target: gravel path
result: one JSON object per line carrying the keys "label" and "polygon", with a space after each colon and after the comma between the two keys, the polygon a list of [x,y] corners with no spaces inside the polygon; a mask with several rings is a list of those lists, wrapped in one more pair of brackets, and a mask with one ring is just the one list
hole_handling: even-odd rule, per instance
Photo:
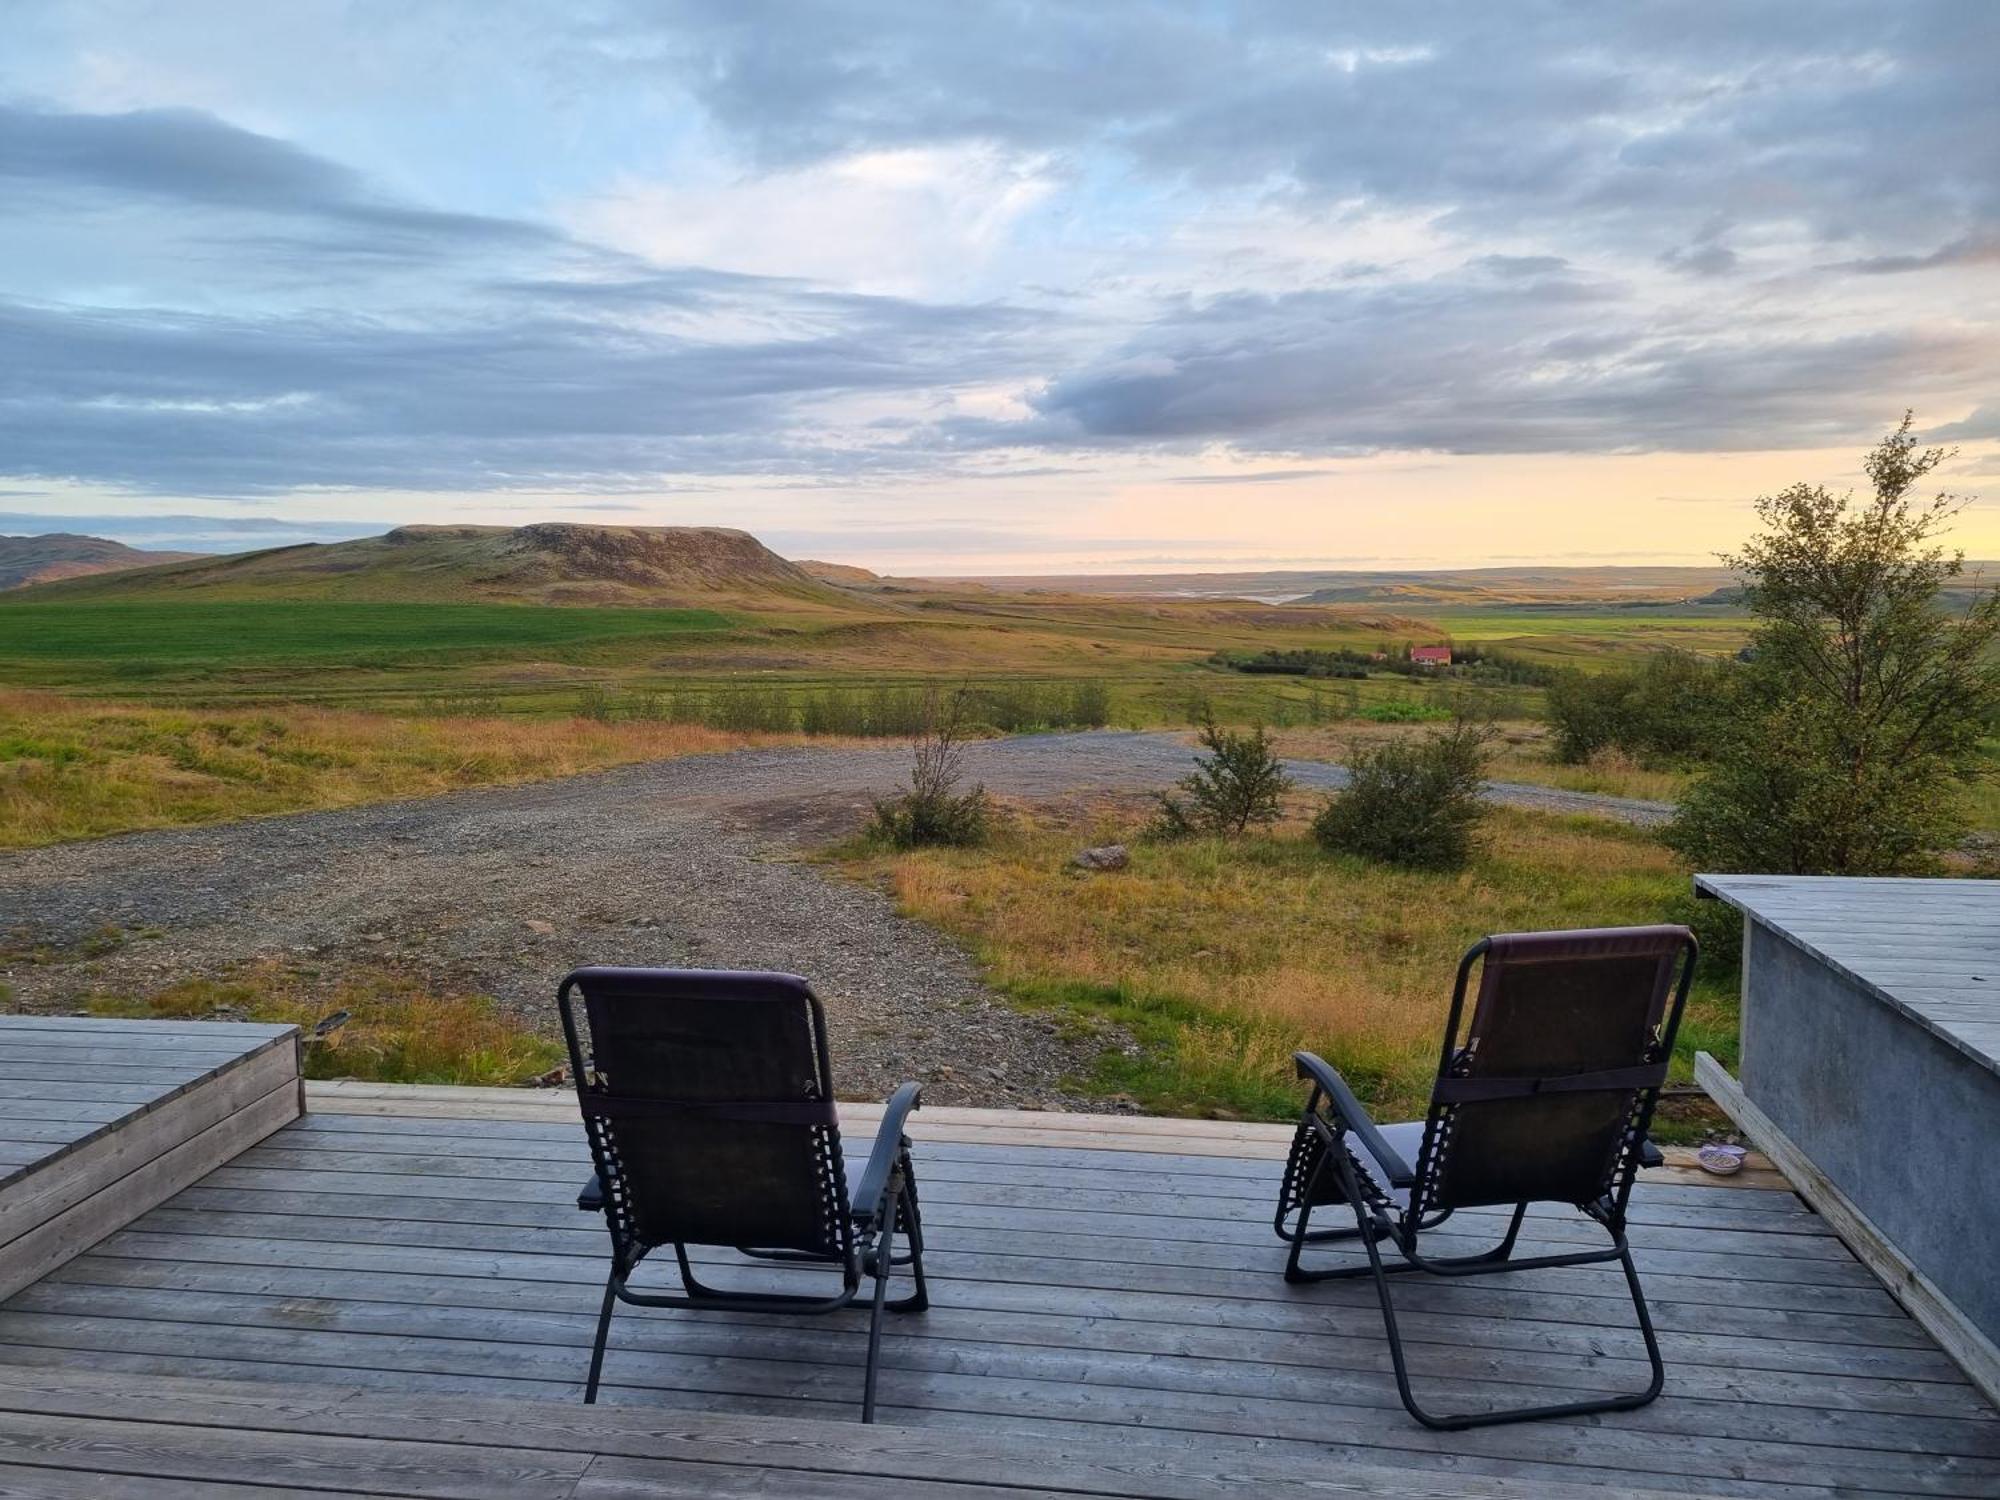
{"label": "gravel path", "polygon": [[[418,973],[434,984],[489,993],[539,1026],[551,1027],[554,982],[571,966],[592,962],[773,968],[809,974],[827,1003],[842,1093],[875,1096],[906,1076],[926,1079],[934,1103],[1106,1108],[1069,1095],[1060,1084],[1102,1046],[1012,1009],[982,986],[967,955],[938,933],[897,916],[886,896],[797,859],[797,848],[851,830],[866,813],[871,792],[891,790],[905,775],[906,750],[887,747],[756,750],[639,765],[552,782],[478,790],[417,801],[151,833],[0,855],[0,975],[32,1009],[71,1007],[92,990],[137,994],[266,959],[314,974],[328,987],[354,966]],[[1187,770],[1192,751],[1180,735],[1101,732],[1002,739],[971,747],[969,772],[996,793],[1038,799],[1165,786]],[[1496,800],[1560,811],[1591,811],[1648,823],[1666,814],[1662,805],[1505,784],[1491,789]],[[1304,786],[1338,787],[1346,772],[1327,763],[1293,762],[1290,770]],[[108,947],[91,939],[109,928],[142,935]]]}

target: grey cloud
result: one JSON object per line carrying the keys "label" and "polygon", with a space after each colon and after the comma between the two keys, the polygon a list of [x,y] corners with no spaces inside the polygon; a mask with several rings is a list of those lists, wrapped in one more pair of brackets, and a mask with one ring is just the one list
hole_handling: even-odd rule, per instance
{"label": "grey cloud", "polygon": [[1926,253],[1869,257],[1845,263],[1841,268],[1868,274],[1899,274],[1939,268],[2000,263],[2000,230],[1992,233],[1963,236]]}
{"label": "grey cloud", "polygon": [[2000,439],[2000,402],[1990,402],[1976,407],[1966,418],[1932,428],[1923,434],[1925,442],[1946,443]]}
{"label": "grey cloud", "polygon": [[1534,255],[1528,256],[1489,254],[1476,259],[1472,264],[1476,268],[1502,278],[1513,280],[1537,279],[1560,275],[1570,270],[1570,264],[1565,258],[1549,255]]}
{"label": "grey cloud", "polygon": [[[19,477],[86,480],[157,492],[250,496],[309,486],[408,489],[565,489],[588,494],[659,488],[664,471],[746,472],[813,479],[856,469],[903,471],[933,462],[899,445],[901,426],[862,446],[820,430],[816,407],[841,396],[932,395],[958,381],[1027,376],[1036,365],[1013,345],[1032,327],[1024,313],[1001,305],[936,306],[703,267],[649,268],[535,225],[388,203],[352,171],[287,144],[187,110],[92,116],[0,108],[0,177],[48,194],[120,194],[175,204],[175,232],[222,242],[254,262],[290,266],[311,300],[225,314],[166,306],[74,306],[0,298],[0,462]],[[380,260],[387,279],[351,307],[312,293],[312,281],[356,260]],[[693,334],[670,331],[676,312],[737,331]],[[190,305],[215,305],[204,287]],[[245,212],[265,226],[244,233]]]}
{"label": "grey cloud", "polygon": [[1523,283],[1500,293],[1458,277],[1426,284],[1369,290],[1313,290],[1260,299],[1240,298],[1159,322],[1108,357],[1050,383],[1028,423],[959,431],[959,440],[1174,448],[1228,441],[1241,450],[1291,454],[1417,449],[1457,452],[1720,450],[1770,447],[1781,432],[1787,443],[1843,442],[1880,424],[1883,391],[1903,389],[1916,375],[1968,394],[1991,376],[1983,343],[1973,334],[1910,332],[1826,336],[1803,320],[1742,337],[1721,314],[1708,324],[1612,304],[1590,310],[1596,331],[1584,338],[1559,332],[1591,292],[1562,282]]}
{"label": "grey cloud", "polygon": [[1696,13],[1668,0],[1598,8],[1538,0],[1498,6],[1476,0],[1421,7],[1189,7],[1158,0],[919,7],[896,0],[839,0],[802,9],[721,0],[633,0],[627,26],[657,43],[628,51],[641,74],[667,73],[763,160],[787,162],[870,148],[958,140],[1000,141],[1027,151],[1115,151],[1162,181],[1232,186],[1271,178],[1325,199],[1360,199],[1439,212],[1464,225],[1556,228],[1573,244],[1614,243],[1650,256],[1670,253],[1699,224],[1805,224],[1822,239],[1908,254],[1911,233],[1988,223],[2000,207],[2000,92],[1991,87],[1990,60],[2000,53],[2000,7],[1935,0],[1888,6],[1861,0]]}
{"label": "grey cloud", "polygon": [[545,227],[511,219],[439,211],[395,202],[372,192],[360,174],[292,144],[234,126],[205,113],[186,109],[154,109],[115,114],[88,114],[37,110],[0,105],[0,179],[12,180],[17,195],[25,185],[55,191],[89,189],[116,196],[140,196],[220,209],[314,218],[372,234],[548,246],[564,237]]}
{"label": "grey cloud", "polygon": [[1665,252],[1659,257],[1661,262],[1669,268],[1700,276],[1715,276],[1725,274],[1737,266],[1739,258],[1735,252],[1720,244],[1708,243],[1686,246]]}
{"label": "grey cloud", "polygon": [[[17,477],[93,480],[164,492],[253,494],[311,485],[419,489],[552,487],[607,492],[656,487],[659,473],[679,471],[820,475],[841,470],[930,466],[935,460],[887,440],[865,449],[817,435],[809,407],[836,396],[934,392],[957,381],[1021,376],[1031,367],[1014,339],[1020,320],[1010,309],[937,309],[887,298],[830,297],[799,332],[720,343],[649,332],[617,320],[510,306],[420,323],[324,313],[260,317],[0,304],[0,339],[12,356],[0,369],[0,451]],[[782,288],[772,312],[796,317],[798,295]]]}

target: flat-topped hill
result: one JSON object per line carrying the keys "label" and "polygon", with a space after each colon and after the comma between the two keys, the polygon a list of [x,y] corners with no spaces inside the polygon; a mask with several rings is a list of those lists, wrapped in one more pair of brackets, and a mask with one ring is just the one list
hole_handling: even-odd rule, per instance
{"label": "flat-topped hill", "polygon": [[514,602],[565,605],[667,606],[732,604],[852,608],[854,597],[778,556],[744,531],[703,527],[629,527],[539,522],[518,528],[483,526],[402,526],[377,537],[327,544],[307,544],[140,569],[122,574],[49,584],[16,595],[24,601],[162,601],[197,598],[243,600],[280,598],[385,602]]}

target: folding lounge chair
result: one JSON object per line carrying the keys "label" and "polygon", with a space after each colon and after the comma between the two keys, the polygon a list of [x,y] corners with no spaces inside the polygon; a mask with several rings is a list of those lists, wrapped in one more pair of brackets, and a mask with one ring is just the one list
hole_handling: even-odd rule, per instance
{"label": "folding lounge chair", "polygon": [[[565,977],[557,996],[596,1174],[578,1197],[578,1208],[605,1214],[612,1257],[584,1398],[594,1403],[615,1303],[811,1315],[847,1308],[871,1285],[872,1298],[862,1421],[873,1421],[883,1311],[920,1311],[928,1306],[916,1189],[904,1125],[920,1101],[919,1085],[906,1082],[889,1099],[868,1162],[850,1196],[829,1070],[823,1010],[805,980],[785,974],[593,967]],[[816,1264],[839,1272],[839,1286],[818,1295],[714,1288],[696,1278],[689,1246],[732,1247],[757,1261]],[[627,1282],[650,1251],[672,1246],[682,1291],[634,1291]],[[892,1301],[886,1291],[894,1267],[908,1267],[914,1290]]]}
{"label": "folding lounge chair", "polygon": [[[1637,1169],[1662,1160],[1646,1136],[1668,1064],[1696,959],[1696,939],[1684,926],[1658,926],[1492,936],[1472,946],[1459,966],[1438,1074],[1425,1120],[1377,1127],[1335,1070],[1309,1052],[1294,1057],[1311,1090],[1284,1174],[1274,1227],[1290,1247],[1284,1275],[1292,1283],[1371,1275],[1376,1282],[1399,1393],[1409,1413],[1428,1428],[1449,1429],[1634,1408],[1652,1401],[1662,1389],[1665,1369],[1625,1235],[1626,1209]],[[1652,1370],[1644,1391],[1553,1405],[1441,1415],[1425,1410],[1412,1391],[1391,1294],[1390,1273],[1417,1270],[1450,1277],[1615,1261],[1623,1268]],[[1513,1259],[1527,1207],[1541,1201],[1572,1205],[1607,1231],[1608,1247]],[[1514,1209],[1500,1242],[1482,1253],[1441,1258],[1426,1253],[1422,1238],[1460,1209],[1499,1205]],[[1317,1269],[1301,1265],[1307,1246],[1358,1239],[1367,1261]],[[1337,1204],[1352,1213],[1354,1227],[1311,1228],[1314,1210]],[[1470,975],[1477,963],[1481,975],[1469,1025],[1459,1035]],[[1384,1265],[1381,1241],[1392,1243],[1403,1263]]]}

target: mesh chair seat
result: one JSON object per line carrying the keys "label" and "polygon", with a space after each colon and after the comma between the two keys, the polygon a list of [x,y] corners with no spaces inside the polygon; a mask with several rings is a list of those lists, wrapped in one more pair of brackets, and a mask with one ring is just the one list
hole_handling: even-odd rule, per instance
{"label": "mesh chair seat", "polygon": [[[1295,1055],[1300,1073],[1312,1086],[1283,1178],[1274,1226],[1290,1245],[1285,1276],[1296,1283],[1369,1274],[1376,1280],[1401,1398],[1412,1415],[1429,1427],[1451,1428],[1633,1408],[1657,1397],[1665,1372],[1625,1235],[1626,1210],[1637,1169],[1659,1159],[1646,1136],[1669,1063],[1697,952],[1692,932],[1680,926],[1497,935],[1472,946],[1459,966],[1429,1111],[1424,1121],[1377,1126],[1335,1070],[1309,1052]],[[1412,1270],[1452,1276],[1618,1261],[1625,1274],[1652,1369],[1652,1382],[1641,1392],[1539,1407],[1437,1415],[1421,1407],[1409,1381],[1389,1287],[1389,1272]],[[1530,1203],[1573,1205],[1607,1232],[1608,1246],[1518,1259],[1513,1251]],[[1473,1256],[1431,1255],[1422,1238],[1458,1210],[1511,1205],[1512,1217],[1498,1245]],[[1356,1240],[1367,1255],[1363,1264],[1308,1270],[1301,1259],[1306,1247]],[[1313,1210],[1337,1207],[1350,1211],[1354,1227],[1311,1228]],[[1377,1246],[1386,1240],[1404,1261],[1387,1267]],[[1480,980],[1468,1019],[1465,1006],[1474,969]]]}
{"label": "mesh chair seat", "polygon": [[[872,1151],[856,1174],[843,1153],[821,1004],[804,979],[782,973],[604,968],[575,970],[560,986],[558,1003],[596,1175],[578,1196],[579,1207],[604,1214],[613,1256],[584,1396],[596,1398],[612,1313],[617,1304],[797,1313],[832,1313],[852,1304],[866,1284],[873,1292],[862,1420],[873,1420],[883,1311],[919,1311],[928,1305],[914,1171],[903,1126],[921,1100],[917,1084],[904,1084],[886,1105]],[[689,1246],[735,1248],[758,1261],[807,1261],[838,1272],[839,1285],[815,1293],[720,1289],[700,1282],[688,1254]],[[633,1291],[628,1282],[648,1253],[671,1246],[684,1290],[678,1293]],[[885,1294],[893,1269],[907,1267],[913,1292],[892,1302]]]}

